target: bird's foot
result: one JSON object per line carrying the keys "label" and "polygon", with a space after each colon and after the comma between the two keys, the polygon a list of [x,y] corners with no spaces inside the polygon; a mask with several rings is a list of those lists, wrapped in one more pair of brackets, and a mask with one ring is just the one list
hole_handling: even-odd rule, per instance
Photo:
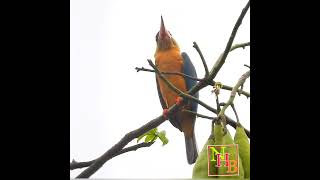
{"label": "bird's foot", "polygon": [[165,119],[168,119],[169,110],[167,109],[163,109],[163,113],[162,114]]}
{"label": "bird's foot", "polygon": [[177,97],[176,100],[176,104],[179,105],[182,103],[183,99],[182,97]]}
{"label": "bird's foot", "polygon": [[176,105],[178,105],[178,107],[181,103],[182,105],[183,98],[179,96],[179,97],[176,98]]}

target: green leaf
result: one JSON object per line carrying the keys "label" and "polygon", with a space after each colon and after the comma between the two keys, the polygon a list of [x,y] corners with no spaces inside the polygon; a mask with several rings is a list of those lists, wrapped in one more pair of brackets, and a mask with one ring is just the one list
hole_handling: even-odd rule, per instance
{"label": "green leaf", "polygon": [[155,135],[157,132],[157,128],[153,128],[155,129],[152,129],[149,131],[143,134],[137,138],[137,142],[139,142],[144,136],[151,135]]}
{"label": "green leaf", "polygon": [[167,144],[169,140],[168,140],[166,136],[166,132],[164,130],[162,131],[159,133],[158,132],[158,137],[159,137],[163,144],[163,146]]}
{"label": "green leaf", "polygon": [[156,128],[152,129],[148,132],[151,134],[154,134],[159,130]]}
{"label": "green leaf", "polygon": [[155,136],[154,141],[159,137],[157,136]]}
{"label": "green leaf", "polygon": [[145,136],[149,135],[145,133],[146,134],[143,134],[137,138],[137,143]]}
{"label": "green leaf", "polygon": [[145,139],[145,143],[152,141],[155,137],[155,135],[151,134],[152,135],[147,135]]}

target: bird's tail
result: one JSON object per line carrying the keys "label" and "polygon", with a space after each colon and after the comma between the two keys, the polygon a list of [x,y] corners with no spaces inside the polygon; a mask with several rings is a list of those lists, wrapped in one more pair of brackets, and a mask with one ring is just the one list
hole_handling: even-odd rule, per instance
{"label": "bird's tail", "polygon": [[192,136],[188,136],[186,133],[184,134],[185,138],[186,151],[188,163],[191,164],[195,163],[196,160],[198,156],[198,152],[197,145],[194,133],[193,131]]}

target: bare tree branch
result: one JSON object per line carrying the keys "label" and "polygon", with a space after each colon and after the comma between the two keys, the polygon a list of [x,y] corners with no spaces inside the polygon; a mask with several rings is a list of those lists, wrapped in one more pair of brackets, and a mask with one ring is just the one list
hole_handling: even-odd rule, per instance
{"label": "bare tree branch", "polygon": [[235,98],[237,92],[240,86],[242,86],[246,80],[250,75],[250,70],[248,71],[242,75],[236,85],[234,86],[232,91],[231,92],[229,99],[226,103],[221,110],[218,115],[218,117],[222,117],[220,116],[224,115],[225,111],[226,110],[228,106],[232,104]]}
{"label": "bare tree branch", "polygon": [[[153,140],[153,142],[143,143],[145,142],[137,144],[123,149],[119,152],[113,155],[110,159],[114,157],[122,154],[127,152],[134,151],[135,151],[140,148],[146,147],[150,147],[154,142]],[[97,159],[93,160],[85,162],[76,162],[74,159],[70,164],[70,170],[74,170],[75,169],[87,167],[94,163]]]}
{"label": "bare tree branch", "polygon": [[96,159],[94,160],[83,162],[78,162],[74,160],[72,160],[72,162],[70,164],[70,170],[72,170],[86,167],[90,166],[92,163],[96,161]]}
{"label": "bare tree branch", "polygon": [[201,51],[197,43],[195,42],[193,42],[194,45],[193,46],[197,51],[199,54],[203,64],[205,71],[205,77],[208,77],[209,76],[209,72],[208,67]]}
{"label": "bare tree branch", "polygon": [[[179,72],[165,72],[161,71],[162,74],[171,75],[177,75],[188,78],[194,80],[199,81],[204,80],[199,78],[193,77],[192,76]],[[142,71],[151,72],[155,72],[155,70],[148,69],[143,67],[139,68],[139,67],[134,68],[138,71],[136,72]]]}
{"label": "bare tree branch", "polygon": [[206,119],[213,120],[216,118],[208,116],[207,116],[196,112],[185,109],[181,110],[184,112],[188,112],[188,113],[196,115],[198,117],[205,118]]}
{"label": "bare tree branch", "polygon": [[[215,121],[217,119],[216,117],[212,117],[200,114],[193,111],[187,110],[183,110],[183,111],[196,115],[198,117],[199,117]],[[236,129],[237,125],[237,122],[236,122],[230,118],[226,116],[225,115],[226,119],[227,124],[228,124],[235,129]],[[250,131],[245,128],[244,129],[248,137],[249,139],[250,137]]]}
{"label": "bare tree branch", "polygon": [[174,86],[170,81],[166,79],[163,75],[153,63],[152,61],[148,59],[148,61],[150,65],[155,71],[155,72],[169,87],[170,88],[174,91],[180,96],[187,99],[191,100],[201,105],[209,110],[211,110],[211,107],[205,103],[198,99],[190,95],[183,92],[179,89]]}
{"label": "bare tree branch", "polygon": [[[91,165],[76,177],[77,178],[88,178],[104,165],[104,163],[110,159],[117,153],[123,149],[126,145],[134,139],[138,137],[148,131],[158,126],[167,120],[162,115],[150,121],[144,125],[139,128],[128,133],[117,143],[101,156],[94,161]],[[169,108],[169,113],[176,111],[179,107],[176,105],[174,105]]]}
{"label": "bare tree branch", "polygon": [[221,110],[221,109],[219,105],[220,103],[219,104],[219,99],[218,94],[216,94],[216,98],[217,110],[219,113]]}
{"label": "bare tree branch", "polygon": [[236,44],[231,46],[233,47],[230,48],[230,52],[238,48],[243,48],[244,50],[246,46],[250,46],[250,42],[245,42],[247,43]]}
{"label": "bare tree branch", "polygon": [[[183,92],[177,88],[169,81],[168,81],[153,63],[152,61],[148,59],[149,64],[154,70],[157,75],[173,90],[178,94],[184,98],[186,98],[195,102],[201,105],[210,111],[216,114],[220,114],[222,110],[220,112],[198,99],[190,95]],[[236,122],[230,118],[226,116],[227,124],[229,124],[233,127],[236,128]],[[242,85],[244,82],[241,77],[239,83],[237,83],[236,88],[235,88],[234,87],[232,92],[234,93],[234,91],[237,92],[235,89],[238,89],[240,85]],[[248,136],[250,136],[249,130],[247,134]],[[228,104],[225,104],[225,106],[228,106]],[[197,86],[199,84],[198,82]],[[242,83],[242,84],[238,84],[240,83]],[[219,105],[218,107],[220,108]]]}
{"label": "bare tree branch", "polygon": [[[165,74],[174,75],[178,75],[184,77],[194,80],[199,81],[203,81],[203,79],[190,76],[180,72],[163,72],[163,71],[160,73]],[[155,74],[155,70],[150,69],[142,67],[141,68],[137,67],[135,68],[137,71],[137,72],[141,71],[150,72],[154,72]],[[250,93],[245,91],[242,91],[238,90],[239,95],[243,94],[244,95],[248,98],[250,97]],[[233,87],[223,84],[224,85],[220,88],[223,89],[232,91]],[[216,84],[214,83],[216,82],[212,81],[213,82],[207,85],[213,86]]]}
{"label": "bare tree branch", "polygon": [[249,0],[245,7],[243,9],[234,27],[230,37],[223,54],[222,55],[214,65],[212,69],[208,78],[210,81],[210,79],[214,79],[222,66],[224,63],[228,54],[229,53],[234,39],[238,29],[241,24],[244,17],[246,13],[249,8],[250,4],[250,0]]}
{"label": "bare tree branch", "polygon": [[[210,80],[206,78],[204,79],[202,79],[195,77],[190,76],[180,72],[162,72],[160,73],[166,74],[179,75],[193,80],[200,81],[205,81],[197,88],[201,87],[200,88],[199,90],[207,86],[208,85],[214,86],[215,82],[214,83],[213,78]],[[238,48],[245,48],[246,46],[250,46],[250,42],[245,42],[247,43],[242,43],[233,45],[230,49],[230,52]],[[205,67],[206,65],[206,63],[204,59],[200,49],[196,42],[194,42],[194,45],[200,56],[204,65]],[[148,69],[143,67],[141,68],[136,67],[137,72],[142,71],[151,72],[155,72],[154,70]],[[223,85],[222,89],[229,90],[231,91],[233,87],[227,85]],[[238,93],[242,94],[246,96],[248,98],[250,97],[250,93],[243,91],[240,93],[240,89]],[[217,62],[218,62],[222,59],[219,58]],[[233,42],[233,39],[229,39],[229,41],[232,40]]]}
{"label": "bare tree branch", "polygon": [[[240,95],[242,94],[246,96],[248,99],[250,97],[250,93],[245,91],[241,91],[239,88],[237,91]],[[227,85],[223,85],[221,89],[223,89],[232,91],[233,87]]]}
{"label": "bare tree branch", "polygon": [[232,102],[231,106],[233,110],[236,117],[237,123],[241,122],[239,120],[239,118],[234,104]]}

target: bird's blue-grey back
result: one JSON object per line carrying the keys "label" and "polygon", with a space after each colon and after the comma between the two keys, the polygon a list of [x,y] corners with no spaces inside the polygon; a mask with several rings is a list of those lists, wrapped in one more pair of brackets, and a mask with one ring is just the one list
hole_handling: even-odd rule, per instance
{"label": "bird's blue-grey back", "polygon": [[[195,77],[197,77],[197,74],[195,68],[186,52],[182,52],[181,54],[183,58],[184,61],[183,66],[183,73],[190,76]],[[185,77],[185,81],[187,86],[187,90],[189,90],[194,86],[196,85],[197,81],[192,79],[188,78]],[[191,109],[192,111],[197,112],[197,110],[198,104],[194,102],[191,102]],[[199,92],[198,92],[193,95],[193,96],[197,98],[199,98]]]}

